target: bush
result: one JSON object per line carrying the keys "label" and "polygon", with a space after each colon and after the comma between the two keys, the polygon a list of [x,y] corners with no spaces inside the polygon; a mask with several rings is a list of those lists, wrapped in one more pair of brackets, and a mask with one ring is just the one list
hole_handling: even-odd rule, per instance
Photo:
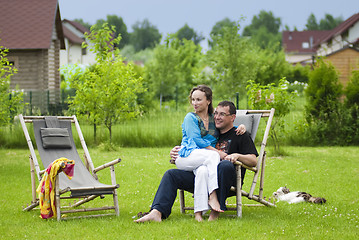
{"label": "bush", "polygon": [[[357,86],[350,86],[356,82],[357,76],[355,72],[353,76],[354,81],[348,85],[346,92],[348,95],[346,105],[340,99],[342,92],[342,86],[339,82],[337,72],[331,63],[326,63],[321,59],[317,61],[316,68],[309,74],[309,84],[306,91],[307,97],[307,104],[305,109],[306,123],[307,123],[306,128],[300,129],[305,137],[307,144],[320,145],[340,145],[359,144],[359,138],[357,131],[359,124],[359,114],[358,105],[354,103],[357,92]],[[350,102],[353,104],[348,104]]]}
{"label": "bush", "polygon": [[306,114],[307,121],[309,122],[315,121],[320,118],[325,121],[331,119],[331,113],[336,113],[339,100],[341,96],[342,92],[342,86],[339,82],[337,72],[334,66],[330,63],[325,63],[322,59],[318,59],[314,69],[309,75],[309,83],[307,88],[305,92],[307,97]]}

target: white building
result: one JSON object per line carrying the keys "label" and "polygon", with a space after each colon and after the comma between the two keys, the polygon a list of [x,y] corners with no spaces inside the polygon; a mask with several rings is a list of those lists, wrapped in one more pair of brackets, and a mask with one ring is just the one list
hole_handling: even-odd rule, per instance
{"label": "white building", "polygon": [[76,22],[65,19],[62,22],[63,29],[65,41],[65,45],[66,49],[60,51],[60,66],[71,64],[77,64],[90,65],[95,63],[95,54],[87,49],[82,47],[82,43],[86,40],[84,36],[85,32],[89,32],[89,30],[80,24]]}

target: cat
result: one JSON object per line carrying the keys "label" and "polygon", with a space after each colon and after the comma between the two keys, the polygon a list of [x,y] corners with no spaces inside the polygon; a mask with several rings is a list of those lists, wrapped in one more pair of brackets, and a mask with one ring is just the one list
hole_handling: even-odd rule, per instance
{"label": "cat", "polygon": [[289,203],[290,204],[294,203],[307,202],[318,204],[322,204],[326,202],[326,199],[324,198],[318,197],[314,197],[310,194],[305,192],[298,192],[300,191],[290,192],[290,190],[286,187],[280,187],[277,191],[273,193],[274,198],[275,198],[279,201],[285,201]]}

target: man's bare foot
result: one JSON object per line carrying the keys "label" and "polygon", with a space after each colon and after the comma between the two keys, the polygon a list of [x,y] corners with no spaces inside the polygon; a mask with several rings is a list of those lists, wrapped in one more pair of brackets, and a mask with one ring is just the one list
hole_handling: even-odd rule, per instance
{"label": "man's bare foot", "polygon": [[218,211],[211,211],[209,217],[208,221],[213,221],[217,220],[220,214]]}
{"label": "man's bare foot", "polygon": [[202,212],[198,212],[194,213],[195,215],[195,220],[199,221],[197,222],[202,222],[203,221]]}
{"label": "man's bare foot", "polygon": [[216,191],[214,191],[209,195],[209,199],[208,203],[209,205],[212,209],[213,210],[219,212],[224,212],[224,211],[220,209],[220,205],[217,197]]}
{"label": "man's bare foot", "polygon": [[138,223],[149,222],[147,221],[161,222],[162,220],[162,213],[155,209],[152,209],[150,213],[136,220],[134,220],[134,222]]}

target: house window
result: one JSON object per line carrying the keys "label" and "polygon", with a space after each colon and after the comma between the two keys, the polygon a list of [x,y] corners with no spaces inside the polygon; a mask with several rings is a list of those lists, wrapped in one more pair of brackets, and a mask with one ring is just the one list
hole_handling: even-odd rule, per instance
{"label": "house window", "polygon": [[[86,55],[87,53],[87,47],[83,47],[83,45],[82,46],[82,55]],[[83,38],[84,42],[85,42],[85,38]],[[85,43],[82,43],[82,45],[83,44]]]}
{"label": "house window", "polygon": [[302,45],[303,50],[304,49],[308,49],[309,47],[309,43],[307,42],[303,42]]}
{"label": "house window", "polygon": [[19,65],[19,62],[18,57],[12,56],[7,56],[8,64],[10,66],[12,66],[16,68],[19,68],[18,63]]}

